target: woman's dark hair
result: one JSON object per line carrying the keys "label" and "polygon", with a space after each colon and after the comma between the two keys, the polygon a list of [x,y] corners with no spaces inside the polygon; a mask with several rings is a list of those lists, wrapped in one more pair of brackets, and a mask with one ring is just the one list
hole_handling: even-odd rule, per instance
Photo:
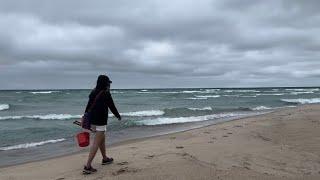
{"label": "woman's dark hair", "polygon": [[103,90],[107,89],[107,88],[110,84],[111,83],[113,82],[111,81],[110,81],[109,77],[105,75],[99,75],[98,79],[97,80],[96,88],[94,89],[99,90]]}

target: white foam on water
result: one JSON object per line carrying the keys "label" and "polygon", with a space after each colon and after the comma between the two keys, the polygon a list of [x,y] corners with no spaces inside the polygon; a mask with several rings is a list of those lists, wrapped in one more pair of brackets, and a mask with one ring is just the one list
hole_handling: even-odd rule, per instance
{"label": "white foam on water", "polygon": [[123,116],[133,116],[137,117],[150,116],[160,116],[165,114],[165,112],[160,110],[148,110],[144,111],[139,111],[133,112],[119,113]]}
{"label": "white foam on water", "polygon": [[218,93],[216,92],[221,90],[219,89],[206,89],[203,91],[200,92],[203,93]]}
{"label": "white foam on water", "polygon": [[269,93],[271,94],[267,93],[259,93],[255,95],[260,96],[281,96],[285,94],[283,93]]}
{"label": "white foam on water", "polygon": [[261,91],[255,90],[235,90],[235,92],[259,92]]}
{"label": "white foam on water", "polygon": [[77,115],[63,114],[50,114],[46,115],[38,115],[28,116],[31,118],[41,119],[46,120],[53,119],[57,119],[61,120],[68,119],[81,118],[81,115]]}
{"label": "white foam on water", "polygon": [[182,92],[178,92],[172,91],[173,92],[168,91],[170,92],[160,92],[158,93],[169,94],[177,94]]}
{"label": "white foam on water", "polygon": [[111,91],[111,93],[119,94],[123,94],[125,92],[119,91],[113,91],[115,90]]}
{"label": "white foam on water", "polygon": [[252,92],[256,93],[261,92],[257,90],[253,90],[247,89],[249,90],[224,90],[224,92],[230,93],[234,92],[238,92],[243,93]]}
{"label": "white foam on water", "polygon": [[228,93],[235,92],[233,90],[225,90],[223,91]]}
{"label": "white foam on water", "polygon": [[216,114],[201,116],[182,117],[172,118],[160,118],[145,120],[139,121],[138,124],[143,125],[156,125],[171,124],[184,123],[191,122],[195,122],[211,120],[221,118],[237,117],[238,116],[247,115],[243,113],[225,113],[223,114]]}
{"label": "white foam on water", "polygon": [[67,140],[63,138],[59,139],[49,140],[37,142],[26,143],[12,146],[2,147],[0,147],[0,150],[4,151],[11,150],[19,149],[23,149],[39,146],[50,143],[56,143],[61,142]]}
{"label": "white foam on water", "polygon": [[224,95],[222,96],[229,97],[240,97],[240,95]]}
{"label": "white foam on water", "polygon": [[140,91],[144,92],[147,92],[149,90],[144,89]]}
{"label": "white foam on water", "polygon": [[253,96],[247,95],[249,96],[242,95],[244,96],[238,96],[241,97],[254,98],[258,96],[255,95],[251,95]]}
{"label": "white foam on water", "polygon": [[306,99],[298,98],[300,99],[281,99],[281,101],[293,103],[308,104],[320,103],[320,98],[316,98]]}
{"label": "white foam on water", "polygon": [[291,92],[290,94],[294,95],[305,94],[312,94],[315,92],[311,91],[304,91],[306,92],[302,91],[300,92]]}
{"label": "white foam on water", "polygon": [[204,91],[195,91],[197,90],[193,91],[189,90],[191,91],[186,90],[181,92],[184,93],[200,93]]}
{"label": "white foam on water", "polygon": [[217,98],[221,96],[219,95],[200,95],[195,97],[199,98]]}
{"label": "white foam on water", "polygon": [[[18,116],[0,116],[0,120],[17,119],[29,118],[32,119],[51,120],[63,120],[80,118],[83,116],[81,115],[62,114],[50,114],[46,115],[36,115]],[[160,116],[165,114],[165,112],[160,110],[144,110],[146,111],[141,111],[131,112],[119,113],[123,116],[141,117],[146,116]],[[113,117],[113,115],[109,113],[109,117]]]}
{"label": "white foam on water", "polygon": [[36,94],[49,94],[59,92],[61,91],[33,91],[35,92],[31,92],[29,93]]}
{"label": "white foam on water", "polygon": [[68,119],[81,118],[81,115],[77,115],[63,114],[50,114],[46,115],[36,115],[20,116],[4,116],[0,117],[0,120],[16,119],[20,119],[27,118],[34,119],[51,120],[55,119],[62,120]]}
{"label": "white foam on water", "polygon": [[137,93],[144,94],[178,94],[183,92],[179,92],[171,91],[173,92],[168,91],[160,92],[152,92],[148,91],[144,92],[141,91]]}
{"label": "white foam on water", "polygon": [[205,107],[201,108],[187,108],[190,110],[198,110],[203,111],[208,110],[212,110],[212,107]]}
{"label": "white foam on water", "polygon": [[186,98],[184,99],[195,100],[207,100],[207,98],[205,97],[192,97],[190,98]]}
{"label": "white foam on water", "polygon": [[10,108],[9,104],[0,104],[0,111],[4,110],[8,110]]}
{"label": "white foam on water", "polygon": [[136,93],[145,94],[154,94],[156,92],[150,92],[146,91],[148,92],[146,92],[140,91]]}
{"label": "white foam on water", "polygon": [[303,89],[301,88],[297,88],[295,89],[284,89],[287,91],[319,91],[320,89],[318,88],[307,88]]}
{"label": "white foam on water", "polygon": [[254,108],[250,108],[253,110],[259,111],[260,110],[269,110],[274,108],[270,107],[262,106],[258,106]]}

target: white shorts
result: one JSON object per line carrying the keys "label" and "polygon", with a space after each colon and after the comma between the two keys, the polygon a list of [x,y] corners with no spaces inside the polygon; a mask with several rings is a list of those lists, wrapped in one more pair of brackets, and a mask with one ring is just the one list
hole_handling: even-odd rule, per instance
{"label": "white shorts", "polygon": [[101,132],[106,131],[106,125],[98,126],[100,125],[91,125],[92,132],[93,130],[94,132],[97,131]]}

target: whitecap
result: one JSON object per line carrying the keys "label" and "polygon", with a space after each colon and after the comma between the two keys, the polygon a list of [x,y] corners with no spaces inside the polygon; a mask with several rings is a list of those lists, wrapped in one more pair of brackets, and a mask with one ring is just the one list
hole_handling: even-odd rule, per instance
{"label": "whitecap", "polygon": [[208,98],[202,97],[192,97],[190,98],[186,98],[184,99],[195,100],[206,100]]}
{"label": "whitecap", "polygon": [[320,103],[320,98],[316,98],[306,99],[298,98],[300,99],[281,99],[281,101],[293,103],[308,104]]}
{"label": "whitecap", "polygon": [[212,110],[212,107],[208,106],[209,107],[197,108],[187,108],[190,110],[196,110],[203,111],[208,110]]}
{"label": "whitecap", "polygon": [[262,106],[258,106],[254,108],[250,108],[253,110],[258,110],[256,111],[263,110],[269,110],[274,108],[270,107]]}
{"label": "whitecap", "polygon": [[56,143],[61,142],[67,140],[63,138],[59,139],[49,140],[44,141],[36,142],[27,143],[16,145],[4,147],[0,147],[0,150],[4,151],[11,150],[19,149],[23,149],[39,146],[50,143]]}
{"label": "whitecap", "polygon": [[245,92],[243,93],[250,92],[261,92],[257,90],[234,90],[237,92]]}
{"label": "whitecap", "polygon": [[173,124],[180,123],[195,122],[204,121],[216,119],[221,118],[239,117],[245,115],[247,115],[243,113],[225,113],[221,114],[216,114],[201,116],[182,117],[172,118],[160,118],[145,120],[139,121],[138,124],[143,125],[154,125]]}
{"label": "whitecap", "polygon": [[119,113],[123,116],[134,116],[138,117],[151,116],[160,116],[165,114],[165,112],[160,110],[147,110],[143,111],[129,112],[123,113]]}
{"label": "whitecap", "polygon": [[299,92],[291,92],[290,94],[294,95],[305,94],[312,94],[315,92],[311,91],[307,91],[303,92],[305,91],[301,91]]}
{"label": "whitecap", "polygon": [[8,110],[10,108],[9,104],[0,104],[0,111],[4,110]]}
{"label": "whitecap", "polygon": [[36,94],[49,94],[59,92],[61,91],[33,91],[35,92],[31,92],[29,93]]}
{"label": "whitecap", "polygon": [[240,95],[224,95],[222,96],[229,97],[240,97]]}
{"label": "whitecap", "polygon": [[218,93],[216,92],[221,90],[219,89],[206,89],[203,91],[200,92],[203,93],[208,93],[206,94],[211,93]]}
{"label": "whitecap", "polygon": [[319,91],[319,88],[296,88],[294,89],[284,89],[287,91]]}
{"label": "whitecap", "polygon": [[200,95],[195,97],[199,98],[217,98],[221,96],[219,95]]}
{"label": "whitecap", "polygon": [[259,96],[282,96],[285,94],[283,93],[259,93],[255,95]]}
{"label": "whitecap", "polygon": [[255,95],[251,95],[253,96],[247,95],[249,96],[240,96],[238,97],[242,97],[253,98],[258,96]]}
{"label": "whitecap", "polygon": [[195,91],[197,90],[191,91],[192,90],[188,91],[190,90],[184,90],[186,91],[182,91],[182,93],[200,93],[204,91]]}
{"label": "whitecap", "polygon": [[224,90],[224,92],[230,93],[234,92],[234,90]]}
{"label": "whitecap", "polygon": [[125,92],[119,91],[113,91],[115,90],[111,91],[111,93],[117,94],[121,94]]}
{"label": "whitecap", "polygon": [[19,116],[4,116],[0,117],[0,120],[17,119],[21,119],[25,118],[36,119],[47,120],[51,120],[55,119],[62,120],[70,119],[81,118],[81,115],[77,115],[63,114],[49,114],[47,115],[35,115]]}

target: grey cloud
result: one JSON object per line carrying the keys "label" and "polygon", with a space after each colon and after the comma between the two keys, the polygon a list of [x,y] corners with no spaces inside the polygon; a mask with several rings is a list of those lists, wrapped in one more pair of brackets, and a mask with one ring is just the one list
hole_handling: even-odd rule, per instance
{"label": "grey cloud", "polygon": [[[319,49],[320,41],[318,37],[320,17],[319,1],[312,1],[284,0],[256,1],[252,0],[236,1],[231,0],[223,1],[187,1],[177,0],[168,2],[162,1],[110,1],[100,0],[90,1],[78,0],[62,1],[34,0],[8,1],[0,0],[0,82],[4,88],[66,87],[59,79],[63,78],[69,81],[68,88],[88,88],[88,81],[95,79],[98,74],[108,72],[119,84],[115,83],[116,87],[156,87],[227,86],[238,86],[313,85],[320,83],[319,76]],[[7,77],[13,77],[13,82],[6,81]],[[51,84],[46,85],[46,79],[50,80]],[[29,82],[23,86],[21,82]],[[139,79],[134,83],[132,79]]]}

